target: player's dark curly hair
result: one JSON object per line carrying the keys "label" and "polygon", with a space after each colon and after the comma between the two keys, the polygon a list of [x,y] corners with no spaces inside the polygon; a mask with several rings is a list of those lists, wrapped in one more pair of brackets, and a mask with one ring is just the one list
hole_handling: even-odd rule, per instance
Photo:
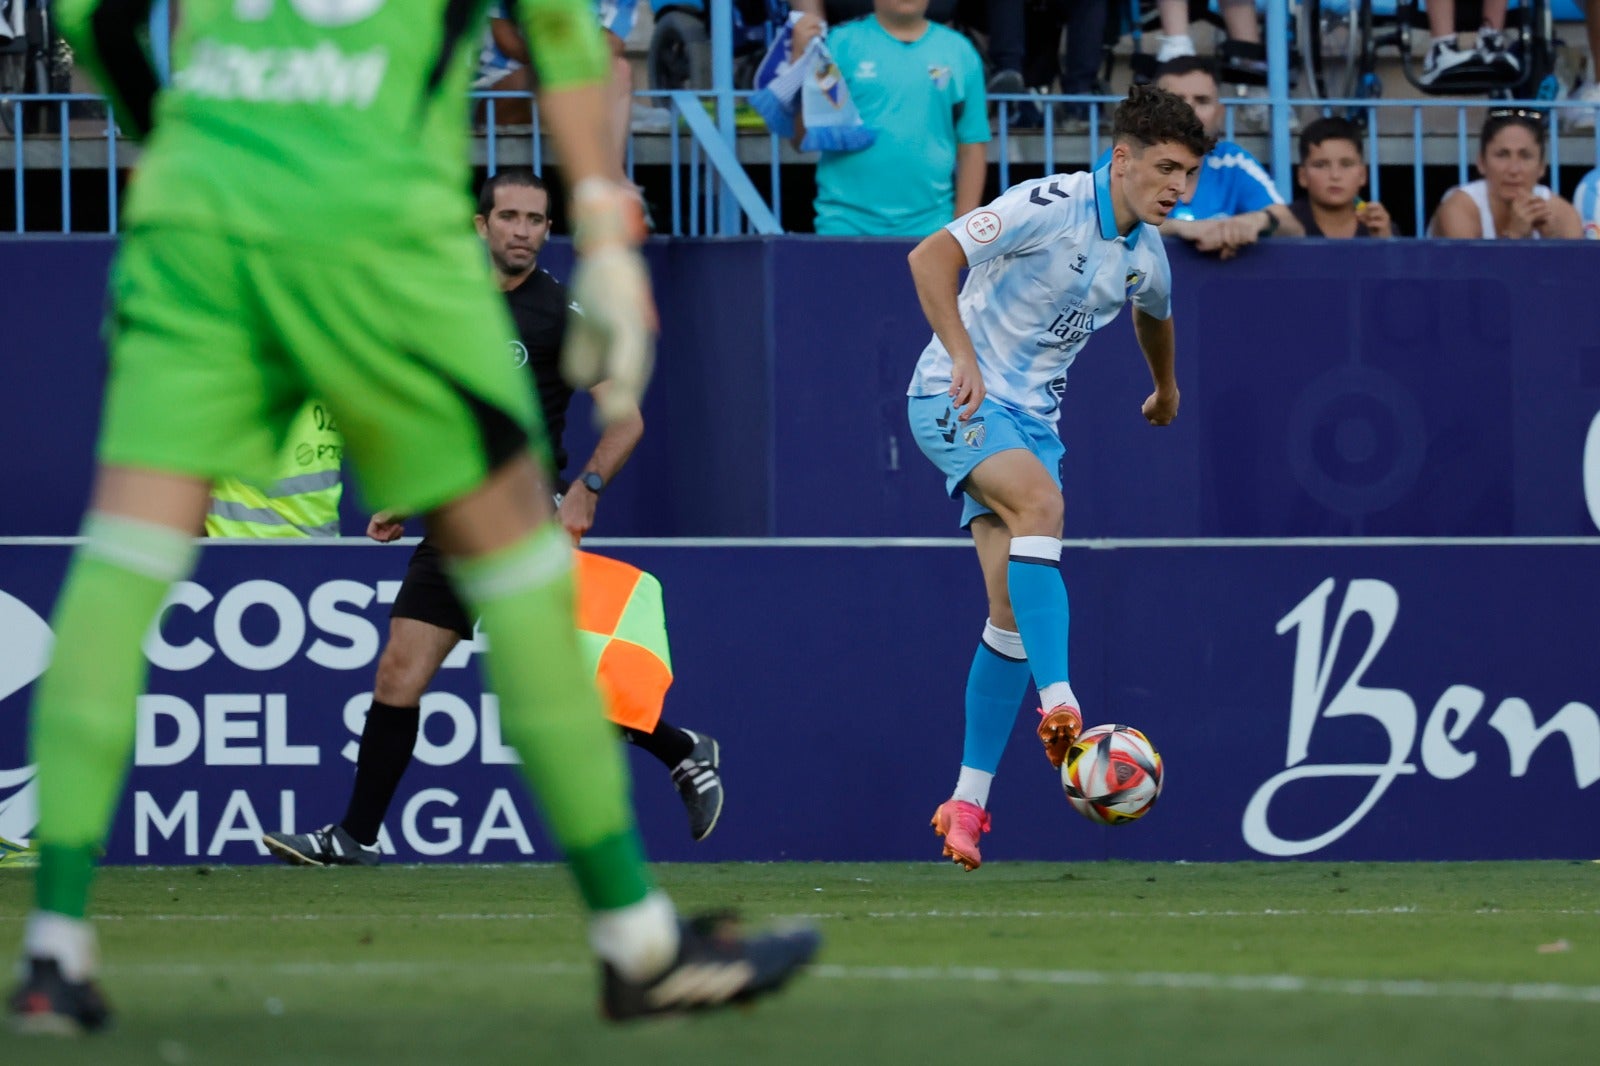
{"label": "player's dark curly hair", "polygon": [[1205,156],[1214,145],[1214,139],[1207,132],[1192,108],[1176,94],[1153,85],[1134,86],[1124,101],[1117,107],[1113,122],[1113,137],[1116,142],[1135,144],[1141,148],[1163,143],[1179,143],[1199,156]]}

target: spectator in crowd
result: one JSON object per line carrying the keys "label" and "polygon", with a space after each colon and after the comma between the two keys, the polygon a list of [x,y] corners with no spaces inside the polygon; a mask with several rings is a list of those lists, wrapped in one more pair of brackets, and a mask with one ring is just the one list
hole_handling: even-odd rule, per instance
{"label": "spectator in crowd", "polygon": [[[477,72],[471,86],[474,92],[492,91],[525,94],[532,90],[526,47],[502,3],[496,3],[491,10],[491,16],[480,47]],[[494,99],[492,113],[495,126],[529,125],[532,120],[532,106],[530,97],[520,96]],[[486,123],[491,113],[487,100],[480,105],[479,114]]]}
{"label": "spectator in crowd", "polygon": [[[1269,175],[1249,152],[1231,141],[1219,140],[1202,162],[1197,180],[1160,229],[1164,235],[1187,239],[1203,252],[1217,252],[1224,259],[1233,257],[1241,249],[1268,235],[1304,236],[1304,228],[1285,203]],[[1209,135],[1215,136],[1221,128],[1223,108],[1218,98],[1218,82],[1210,64],[1197,56],[1179,56],[1158,68],[1157,85],[1181,97],[1193,108]]]}
{"label": "spectator in crowd", "polygon": [[1310,123],[1301,134],[1297,180],[1306,195],[1290,204],[1289,209],[1310,237],[1341,238],[1388,238],[1394,235],[1392,222],[1386,209],[1378,202],[1361,200],[1360,195],[1366,181],[1366,169],[1360,127],[1346,118],[1325,117]]}
{"label": "spectator in crowd", "polygon": [[[1029,89],[1048,94],[1058,86],[1061,93],[1071,95],[1094,95],[1109,12],[1109,0],[994,0],[986,4],[973,4],[974,14],[981,14],[988,32],[988,53],[993,72],[988,87],[991,93],[1017,94]],[[1087,104],[1068,105],[1063,116],[1066,125],[1086,125],[1091,109]],[[1013,108],[1012,115],[1029,114],[1037,125],[1037,111]],[[1064,52],[1062,46],[1063,29],[1066,35]]]}
{"label": "spectator in crowd", "polygon": [[1584,229],[1574,206],[1539,182],[1548,169],[1545,150],[1546,118],[1542,111],[1520,107],[1491,108],[1482,128],[1477,166],[1481,179],[1454,187],[1445,194],[1429,226],[1429,236],[1466,239],[1581,239]]}
{"label": "spectator in crowd", "polygon": [[1579,215],[1584,237],[1590,239],[1600,239],[1600,168],[1596,168],[1588,173],[1580,182],[1575,192],[1572,202]]}
{"label": "spectator in crowd", "polygon": [[[1189,0],[1160,0],[1157,5],[1161,31],[1158,37],[1157,64],[1163,64],[1175,58],[1196,56],[1196,47],[1190,32]],[[1231,40],[1259,44],[1263,41],[1255,3],[1251,0],[1221,0],[1220,7],[1226,33]]]}
{"label": "spectator in crowd", "polygon": [[[1197,56],[1196,47],[1190,32],[1190,15],[1189,0],[1159,0],[1157,7],[1161,30],[1158,36],[1157,64],[1165,64],[1174,59]],[[1255,3],[1251,0],[1220,0],[1219,7],[1227,37],[1233,41],[1249,44],[1262,45],[1263,37]],[[1247,127],[1259,130],[1268,127],[1269,114],[1264,104],[1253,104],[1241,109],[1236,117]],[[1265,88],[1255,87],[1247,91],[1250,96],[1265,97]]]}
{"label": "spectator in crowd", "polygon": [[1588,74],[1573,95],[1573,99],[1592,106],[1585,110],[1571,109],[1563,112],[1564,126],[1575,131],[1590,131],[1596,128],[1596,108],[1600,108],[1600,0],[1585,0],[1586,37],[1589,50]]}
{"label": "spectator in crowd", "polygon": [[[631,123],[633,81],[632,68],[625,55],[625,41],[634,24],[637,0],[595,0],[596,13],[612,55],[609,91],[613,134],[616,139],[617,177],[621,175]],[[516,90],[527,91],[533,87],[529,79],[529,56],[526,43],[502,0],[493,6],[488,38],[480,54],[479,71],[473,89]],[[531,123],[531,105],[524,99],[496,100],[496,121],[502,125]]]}
{"label": "spectator in crowd", "polygon": [[[923,237],[981,204],[987,166],[985,145],[990,139],[982,62],[971,42],[955,31],[927,20],[928,0],[875,0],[873,15],[830,29],[826,42],[863,123],[877,132],[871,147],[853,151],[823,151],[817,167],[816,232],[823,234]],[[791,57],[797,61],[824,24],[809,13],[794,25]],[[797,119],[796,137],[803,137],[802,120]]]}
{"label": "spectator in crowd", "polygon": [[1472,50],[1462,50],[1457,42],[1455,0],[1428,0],[1426,13],[1432,38],[1419,79],[1423,85],[1430,86],[1453,70],[1466,65],[1485,66],[1513,81],[1521,72],[1521,65],[1504,32],[1508,0],[1483,0],[1483,23],[1477,34],[1477,46]]}

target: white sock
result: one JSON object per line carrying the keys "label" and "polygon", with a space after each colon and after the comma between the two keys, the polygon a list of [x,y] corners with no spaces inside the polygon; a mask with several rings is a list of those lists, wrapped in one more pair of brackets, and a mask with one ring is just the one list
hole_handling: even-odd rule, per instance
{"label": "white sock", "polygon": [[1173,36],[1158,35],[1159,46],[1156,56],[1157,63],[1164,63],[1176,58],[1196,55],[1196,47],[1191,37],[1187,33]]}
{"label": "white sock", "polygon": [[971,803],[985,809],[994,775],[962,765],[960,769],[958,781],[950,798]]}
{"label": "white sock", "polygon": [[638,903],[617,909],[597,912],[590,918],[589,943],[599,957],[609,963],[631,981],[645,980],[663,972],[676,959],[679,943],[679,929],[675,910],[669,898],[657,889]]}
{"label": "white sock", "polygon": [[1433,37],[1430,43],[1430,48],[1442,44],[1447,44],[1453,48],[1457,46],[1457,35],[1453,33],[1443,36]]}
{"label": "white sock", "polygon": [[1041,705],[1047,712],[1057,706],[1065,704],[1078,708],[1081,713],[1081,707],[1069,683],[1064,681],[1045,685],[1040,692]]}
{"label": "white sock", "polygon": [[26,956],[56,960],[66,980],[78,983],[92,978],[98,970],[98,953],[96,933],[89,921],[44,911],[33,911],[26,925],[23,951]]}

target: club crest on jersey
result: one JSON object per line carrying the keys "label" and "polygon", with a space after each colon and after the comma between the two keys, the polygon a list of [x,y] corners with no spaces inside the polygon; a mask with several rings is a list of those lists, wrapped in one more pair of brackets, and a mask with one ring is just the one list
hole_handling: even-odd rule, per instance
{"label": "club crest on jersey", "polygon": [[986,244],[995,240],[1002,230],[1003,224],[1001,219],[994,211],[982,210],[971,215],[966,222],[966,230],[973,240],[981,244]]}
{"label": "club crest on jersey", "polygon": [[513,363],[515,367],[519,368],[527,366],[529,358],[528,348],[519,341],[511,341],[510,346]]}
{"label": "club crest on jersey", "polygon": [[928,69],[929,76],[935,87],[941,90],[945,88],[951,80],[952,72],[950,67],[939,65],[930,65]]}
{"label": "club crest on jersey", "polygon": [[1136,292],[1146,279],[1145,272],[1135,269],[1128,272],[1125,278],[1125,295],[1130,297]]}
{"label": "club crest on jersey", "polygon": [[982,416],[974,416],[961,432],[962,441],[968,446],[974,448],[982,448],[986,437],[986,428]]}

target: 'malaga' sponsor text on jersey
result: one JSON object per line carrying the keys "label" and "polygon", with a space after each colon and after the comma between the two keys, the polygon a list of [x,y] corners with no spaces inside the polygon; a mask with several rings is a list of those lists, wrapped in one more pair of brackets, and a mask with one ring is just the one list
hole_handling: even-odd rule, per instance
{"label": "'malaga' sponsor text on jersey", "polygon": [[[955,220],[946,228],[964,248],[970,271],[959,298],[961,318],[972,339],[988,398],[1055,425],[1069,367],[1092,334],[1113,321],[1127,301],[1154,318],[1170,318],[1170,269],[1158,229],[1141,222],[1125,238],[1116,231],[1108,165],[1092,172],[1047,177],[1014,186],[992,203]],[[908,393],[913,396],[937,395],[950,388],[952,361],[943,343],[935,335],[920,356]]]}

